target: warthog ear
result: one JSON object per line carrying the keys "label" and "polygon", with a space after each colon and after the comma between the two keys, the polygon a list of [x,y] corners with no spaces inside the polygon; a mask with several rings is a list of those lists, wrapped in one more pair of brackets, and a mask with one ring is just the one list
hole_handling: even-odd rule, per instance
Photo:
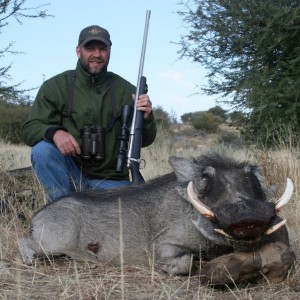
{"label": "warthog ear", "polygon": [[171,156],[168,160],[173,169],[175,174],[178,181],[179,182],[183,182],[192,181],[196,174],[196,170],[197,170],[196,166],[192,161],[185,158],[173,156]]}

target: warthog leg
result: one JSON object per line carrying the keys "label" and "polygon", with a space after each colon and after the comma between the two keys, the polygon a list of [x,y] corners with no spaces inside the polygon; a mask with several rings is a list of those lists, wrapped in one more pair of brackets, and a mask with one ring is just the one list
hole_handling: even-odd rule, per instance
{"label": "warthog leg", "polygon": [[156,250],[156,260],[154,263],[159,266],[161,270],[170,274],[177,275],[185,275],[189,274],[192,262],[192,253],[184,254],[186,253],[181,246],[175,245],[165,244],[161,244]]}
{"label": "warthog leg", "polygon": [[264,245],[264,246],[254,252],[236,252],[221,256],[204,264],[201,271],[202,279],[211,283],[212,284],[220,284],[220,285],[236,283],[248,281],[260,282],[267,278],[267,280],[273,283],[281,282],[287,276],[289,269],[293,266],[295,259],[295,255],[289,248],[289,247],[279,242]]}
{"label": "warthog leg", "polygon": [[18,245],[21,256],[24,262],[24,263],[28,264],[32,264],[34,260],[36,252],[28,245],[28,239],[24,239],[19,239],[18,241]]}

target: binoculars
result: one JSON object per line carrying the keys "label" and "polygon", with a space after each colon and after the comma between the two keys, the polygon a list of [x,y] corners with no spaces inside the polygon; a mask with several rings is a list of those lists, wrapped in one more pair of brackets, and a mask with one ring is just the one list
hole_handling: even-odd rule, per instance
{"label": "binoculars", "polygon": [[97,126],[84,126],[82,130],[82,147],[81,152],[82,150],[81,157],[84,159],[89,159],[93,158],[97,160],[103,160],[105,155],[105,128]]}

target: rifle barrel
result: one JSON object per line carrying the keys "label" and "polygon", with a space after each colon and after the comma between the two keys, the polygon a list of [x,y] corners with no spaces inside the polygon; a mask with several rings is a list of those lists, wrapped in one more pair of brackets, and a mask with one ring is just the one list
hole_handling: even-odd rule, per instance
{"label": "rifle barrel", "polygon": [[[142,47],[141,54],[139,69],[138,76],[136,92],[134,103],[134,107],[132,119],[132,125],[130,131],[130,143],[128,153],[128,166],[129,166],[131,162],[130,161],[132,157],[132,152],[134,140],[133,135],[134,137],[134,131],[136,127],[135,124],[136,124],[137,114],[137,104],[139,96],[143,93],[144,93],[144,90],[141,90],[141,78],[143,74],[143,70],[145,57],[146,48],[148,33],[151,10],[147,10],[146,12],[146,16],[144,32]],[[139,158],[134,158],[139,160],[141,158],[137,157]]]}

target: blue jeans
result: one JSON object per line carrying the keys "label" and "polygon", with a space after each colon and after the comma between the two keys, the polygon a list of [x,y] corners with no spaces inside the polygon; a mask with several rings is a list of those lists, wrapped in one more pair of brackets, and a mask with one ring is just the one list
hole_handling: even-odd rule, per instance
{"label": "blue jeans", "polygon": [[41,141],[32,147],[31,158],[32,165],[38,179],[45,189],[48,194],[49,203],[50,202],[54,201],[60,197],[68,194],[74,191],[84,191],[96,189],[113,189],[122,186],[126,186],[132,183],[128,180],[120,180],[98,179],[91,179],[83,175],[79,166],[71,156],[63,156],[54,144],[45,141]]}

